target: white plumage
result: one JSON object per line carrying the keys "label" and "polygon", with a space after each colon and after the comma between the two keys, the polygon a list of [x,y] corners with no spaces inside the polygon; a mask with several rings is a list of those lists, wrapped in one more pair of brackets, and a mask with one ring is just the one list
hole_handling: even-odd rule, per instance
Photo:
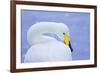
{"label": "white plumage", "polygon": [[30,45],[30,47],[25,55],[24,63],[25,62],[46,62],[50,61],[48,62],[53,61],[65,61],[72,60],[71,52],[69,46],[67,46],[62,42],[57,40],[57,39],[52,37],[43,35],[43,33],[52,33],[56,34],[63,42],[64,36],[63,33],[67,33],[68,36],[69,34],[69,30],[67,26],[63,23],[49,22],[41,22],[37,23],[31,26],[28,31],[27,34],[27,38]]}

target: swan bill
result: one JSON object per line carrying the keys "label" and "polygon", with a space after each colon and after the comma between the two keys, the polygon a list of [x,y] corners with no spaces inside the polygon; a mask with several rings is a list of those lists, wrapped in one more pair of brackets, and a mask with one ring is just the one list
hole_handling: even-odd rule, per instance
{"label": "swan bill", "polygon": [[64,35],[64,42],[66,46],[67,44],[70,48],[72,53],[73,51],[73,49],[71,45],[70,38],[67,34],[63,33]]}

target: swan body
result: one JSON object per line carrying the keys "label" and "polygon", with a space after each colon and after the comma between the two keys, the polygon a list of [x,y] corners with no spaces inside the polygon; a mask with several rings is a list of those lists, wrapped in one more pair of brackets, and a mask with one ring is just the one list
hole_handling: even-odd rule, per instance
{"label": "swan body", "polygon": [[[71,53],[70,49],[60,42],[56,41],[54,41],[50,42],[41,44],[33,45],[28,51],[26,55],[26,57],[24,61],[27,62],[47,62],[50,61],[48,62],[55,61],[65,61],[72,60]],[[43,46],[44,45],[46,46]]]}
{"label": "swan body", "polygon": [[55,61],[67,61],[72,60],[71,51],[70,52],[70,47],[62,42],[57,40],[57,39],[52,37],[43,35],[43,33],[55,33],[63,42],[64,38],[63,32],[67,34],[69,37],[69,30],[67,26],[63,23],[49,22],[40,22],[38,23],[37,23],[31,26],[29,29],[27,33],[27,39],[30,45],[30,47],[25,55],[24,63],[25,62],[46,62],[50,61],[48,62]]}

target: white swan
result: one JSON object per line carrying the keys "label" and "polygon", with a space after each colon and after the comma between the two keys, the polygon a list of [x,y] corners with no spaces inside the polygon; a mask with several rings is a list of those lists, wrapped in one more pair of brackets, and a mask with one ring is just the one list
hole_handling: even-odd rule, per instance
{"label": "white swan", "polygon": [[[45,62],[50,61],[48,62],[53,61],[63,61],[72,60],[71,52],[70,47],[68,44],[70,44],[70,39],[68,39],[69,37],[70,36],[69,34],[69,30],[67,26],[63,23],[49,22],[39,22],[35,24],[30,27],[27,33],[27,39],[28,41],[31,46],[25,55],[24,63],[25,62]],[[56,38],[44,35],[42,34],[47,33],[56,34],[60,40],[59,42]],[[68,37],[68,38],[66,38],[64,37]],[[62,42],[63,41],[65,42]]]}

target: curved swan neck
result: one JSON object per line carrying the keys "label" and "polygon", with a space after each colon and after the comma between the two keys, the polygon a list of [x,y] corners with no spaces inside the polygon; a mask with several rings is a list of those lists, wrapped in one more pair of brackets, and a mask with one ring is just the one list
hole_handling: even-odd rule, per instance
{"label": "curved swan neck", "polygon": [[56,35],[59,36],[59,38],[63,39],[63,37],[60,37],[61,36],[63,36],[63,32],[65,31],[69,31],[65,24],[61,23],[51,22],[41,22],[37,23],[31,26],[27,33],[27,38],[30,45],[32,45],[40,43],[44,43],[44,42],[56,40],[55,38],[47,36],[44,36],[43,33],[49,33],[47,32],[52,33],[58,34]]}

